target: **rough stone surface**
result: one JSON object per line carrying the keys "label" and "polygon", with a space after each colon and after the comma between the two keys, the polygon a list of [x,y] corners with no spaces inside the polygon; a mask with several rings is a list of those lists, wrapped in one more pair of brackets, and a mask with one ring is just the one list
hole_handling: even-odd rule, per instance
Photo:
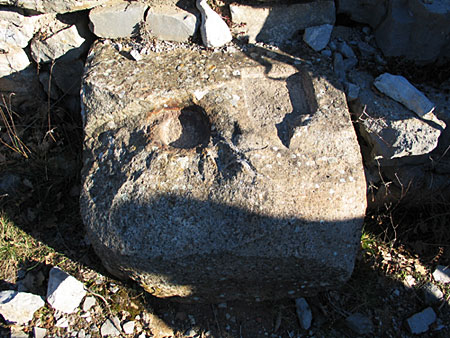
{"label": "rough stone surface", "polygon": [[373,331],[373,324],[371,320],[366,316],[360,313],[354,313],[346,318],[345,321],[346,325],[352,330],[358,334],[362,335],[369,334]]}
{"label": "rough stone surface", "polygon": [[[121,277],[130,276],[140,282],[147,291],[159,297],[180,296],[186,301],[296,297],[339,285],[349,278],[352,270],[365,210],[365,180],[358,146],[343,94],[328,81],[335,81],[331,73],[317,73],[275,59],[263,65],[239,52],[228,54],[178,49],[169,52],[151,53],[139,62],[126,59],[111,45],[98,42],[91,51],[82,88],[85,126],[85,145],[81,210],[93,246],[110,272]],[[334,135],[325,139],[323,134]]]}
{"label": "rough stone surface", "polygon": [[26,104],[31,105],[34,103],[33,99],[39,99],[39,81],[36,74],[36,70],[31,64],[26,52],[19,48],[11,48],[9,53],[4,54],[0,53],[0,93],[11,99],[13,106],[18,107],[19,105]]}
{"label": "rough stone surface", "polygon": [[300,325],[302,329],[307,330],[311,327],[312,319],[312,313],[310,308],[305,298],[299,298],[295,300],[297,317],[298,317]]}
{"label": "rough stone surface", "polygon": [[427,2],[420,0],[409,0],[405,1],[390,1],[388,7],[388,12],[385,18],[375,31],[376,42],[383,52],[385,56],[402,56],[408,59],[423,63],[433,62],[439,57],[444,57],[448,60],[450,56],[445,54],[449,49],[450,41],[450,2],[446,0],[436,0]]}
{"label": "rough stone surface", "polygon": [[407,325],[412,334],[419,334],[427,332],[429,330],[429,326],[436,321],[437,317],[435,312],[430,306],[421,312],[415,314],[407,319]]}
{"label": "rough stone surface", "polygon": [[116,317],[114,315],[114,317],[107,319],[101,327],[100,331],[102,336],[103,337],[110,336],[114,337],[118,337],[120,334],[120,320]]}
{"label": "rough stone surface", "polygon": [[113,3],[97,7],[92,10],[89,15],[89,18],[91,22],[90,26],[91,30],[96,36],[106,38],[123,38],[130,37],[138,33],[139,29],[139,23],[144,20],[144,14],[148,6],[139,2],[126,2],[124,1],[119,3]]}
{"label": "rough stone surface", "polygon": [[15,12],[6,10],[0,10],[0,49],[3,53],[5,52],[9,52],[10,48],[15,48],[19,47],[23,48],[26,47],[33,36],[34,33],[36,20],[32,17],[27,17]]}
{"label": "rough stone surface", "polygon": [[450,270],[448,267],[440,265],[438,265],[433,273],[433,277],[435,281],[440,282],[446,284],[450,283]]}
{"label": "rough stone surface", "polygon": [[42,298],[39,296],[29,293],[13,291],[14,290],[9,290],[5,291],[0,291],[0,313],[6,321],[17,324],[21,325],[26,324],[33,318],[33,314],[40,308],[45,304]]}
{"label": "rough stone surface", "polygon": [[54,81],[60,90],[65,94],[78,96],[80,92],[81,80],[84,68],[84,62],[78,59],[71,62],[58,62],[54,64],[53,68],[52,77]]}
{"label": "rough stone surface", "polygon": [[79,58],[82,54],[88,50],[89,46],[86,42],[85,38],[81,37],[75,25],[68,27],[46,38],[44,37],[38,37],[33,39],[31,45],[31,54],[34,60],[39,63],[41,62],[45,63],[54,60],[67,61],[71,61]]}
{"label": "rough stone surface", "polygon": [[125,334],[133,334],[135,325],[135,322],[133,321],[129,321],[123,324],[123,330]]}
{"label": "rough stone surface", "polygon": [[196,16],[186,11],[180,9],[174,8],[169,9],[165,8],[162,9],[157,7],[158,8],[150,8],[146,18],[147,27],[150,31],[152,35],[159,39],[171,41],[184,42],[194,35],[198,26],[198,20]]}
{"label": "rough stone surface", "polygon": [[219,15],[209,7],[206,0],[197,0],[196,3],[197,7],[200,12],[202,17],[201,22],[200,31],[203,43],[207,47],[219,47],[224,45],[232,40],[232,36],[229,28],[227,25]]}
{"label": "rough stone surface", "polygon": [[87,296],[89,297],[86,297],[84,302],[83,303],[83,308],[82,306],[83,311],[87,312],[88,311],[94,306],[96,305],[96,301],[95,297],[91,296]]}
{"label": "rough stone surface", "polygon": [[331,34],[333,29],[333,25],[327,24],[322,25],[310,27],[306,28],[304,34],[303,39],[310,47],[316,51],[320,51],[326,47],[330,39]]}
{"label": "rough stone surface", "polygon": [[335,21],[335,6],[334,1],[321,1],[317,2],[312,2],[287,5],[281,5],[275,4],[271,7],[267,6],[250,6],[234,4],[230,5],[232,20],[235,24],[242,25],[237,28],[235,32],[243,32],[243,35],[248,37],[250,43],[259,42],[273,43],[277,45],[289,39],[295,32],[309,27],[327,24],[333,25]]}
{"label": "rough stone surface", "polygon": [[95,7],[107,2],[109,2],[112,0],[0,0],[0,5],[16,6],[22,8],[29,9],[44,13],[63,13],[70,12],[79,11]]}
{"label": "rough stone surface", "polygon": [[351,106],[352,110],[357,116],[357,126],[362,136],[370,146],[370,161],[378,158],[380,163],[387,164],[393,159],[430,153],[437,146],[442,127],[434,123],[418,118],[411,110],[407,109],[402,105],[388,98],[375,94],[371,88],[371,84],[373,79],[370,75],[364,73],[352,72],[352,81],[361,88],[358,99]]}
{"label": "rough stone surface", "polygon": [[[15,73],[20,72],[27,68],[31,63],[26,53],[23,49],[16,47],[9,47],[9,52],[5,53],[0,53],[0,77],[7,76]],[[0,87],[2,91],[4,89]]]}
{"label": "rough stone surface", "polygon": [[45,328],[35,327],[33,329],[34,338],[45,338],[47,331]]}
{"label": "rough stone surface", "polygon": [[435,106],[425,95],[414,87],[407,79],[402,76],[389,74],[390,73],[384,73],[376,78],[373,85],[384,94],[399,102],[414,112],[420,117],[425,118],[433,113]]}
{"label": "rough stone surface", "polygon": [[439,287],[432,283],[427,282],[421,289],[423,294],[424,300],[427,305],[433,305],[440,302],[443,298],[443,294]]}
{"label": "rough stone surface", "polygon": [[345,14],[349,15],[352,20],[362,23],[366,23],[375,28],[379,25],[386,14],[387,10],[386,0],[340,0],[336,3],[338,3],[337,14]]}
{"label": "rough stone surface", "polygon": [[83,284],[59,268],[55,267],[50,270],[50,273],[47,291],[47,302],[56,310],[66,313],[72,313],[76,311],[86,293]]}

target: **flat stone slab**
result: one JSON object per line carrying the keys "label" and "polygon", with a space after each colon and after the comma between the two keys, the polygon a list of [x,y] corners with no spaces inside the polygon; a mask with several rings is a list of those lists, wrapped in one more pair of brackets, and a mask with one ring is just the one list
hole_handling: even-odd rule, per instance
{"label": "flat stone slab", "polygon": [[252,54],[252,58],[240,52],[230,53],[181,49],[147,55],[140,61],[133,61],[119,54],[112,44],[97,42],[89,54],[82,89],[83,115],[85,134],[81,213],[94,248],[108,270],[116,276],[134,278],[149,292],[158,297],[172,297],[184,301],[206,301],[272,299],[287,297],[296,298],[341,285],[351,276],[366,207],[366,185],[360,152],[343,93],[334,87],[332,75],[290,64],[291,58],[271,53],[271,58]]}

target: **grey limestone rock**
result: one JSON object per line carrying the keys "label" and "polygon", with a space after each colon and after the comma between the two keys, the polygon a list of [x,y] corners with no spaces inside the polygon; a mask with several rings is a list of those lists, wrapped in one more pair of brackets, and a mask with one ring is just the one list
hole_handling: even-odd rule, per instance
{"label": "grey limestone rock", "polygon": [[47,302],[56,310],[66,313],[72,313],[76,311],[86,293],[86,291],[83,284],[76,279],[57,267],[50,269],[50,273],[47,291]]}
{"label": "grey limestone rock", "polygon": [[280,44],[290,38],[295,32],[309,27],[327,24],[333,25],[335,21],[335,6],[334,1],[320,1],[316,2],[299,3],[290,5],[284,5],[274,4],[271,6],[251,6],[235,4],[230,5],[231,16],[234,23],[241,25],[235,31],[243,34],[248,37],[250,43],[261,42]]}
{"label": "grey limestone rock", "polygon": [[412,334],[419,334],[427,332],[429,330],[429,326],[435,322],[437,318],[436,314],[433,309],[433,308],[429,307],[418,313],[414,314],[414,315],[407,319],[407,325]]}
{"label": "grey limestone rock", "polygon": [[320,51],[326,47],[330,39],[331,33],[333,29],[333,25],[327,24],[318,26],[314,26],[306,28],[304,34],[303,39],[310,47],[316,51]]}
{"label": "grey limestone rock", "polygon": [[81,213],[92,244],[107,269],[116,276],[134,278],[149,292],[158,297],[173,297],[185,301],[225,301],[229,299],[273,299],[287,297],[295,298],[339,285],[348,279],[352,271],[366,205],[364,175],[359,148],[343,94],[328,81],[336,81],[333,74],[316,72],[291,64],[274,52],[270,63],[262,64],[240,52],[230,54],[180,49],[150,54],[138,62],[126,59],[110,45],[97,42],[90,53],[82,87],[85,139]]}
{"label": "grey limestone rock", "polygon": [[40,296],[29,293],[23,292],[19,292],[11,290],[5,291],[0,291],[0,313],[6,321],[12,323],[21,325],[26,324],[33,318],[33,314],[40,308],[45,304],[43,300]]}
{"label": "grey limestone rock", "polygon": [[388,73],[384,73],[376,78],[374,81],[374,86],[384,94],[399,102],[422,118],[426,118],[433,113],[435,106],[425,95],[416,88],[405,78],[399,75],[393,75]]}
{"label": "grey limestone rock", "polygon": [[312,319],[312,313],[308,303],[307,302],[305,298],[298,298],[295,300],[296,308],[296,312],[302,329],[307,330],[311,327]]}
{"label": "grey limestone rock", "polygon": [[171,41],[184,42],[194,35],[198,26],[198,20],[196,16],[186,11],[176,8],[161,8],[157,7],[155,8],[150,8],[146,18],[147,27],[150,31],[152,35],[162,40],[167,40]]}
{"label": "grey limestone rock", "polygon": [[81,36],[76,26],[73,25],[47,37],[37,36],[31,41],[31,54],[34,60],[38,63],[47,63],[57,59],[67,61],[71,61],[79,58],[82,54],[88,50],[89,46],[86,42],[86,39]]}
{"label": "grey limestone rock", "polygon": [[371,82],[373,78],[367,74],[356,72],[352,72],[353,82],[361,88],[359,95],[359,99],[351,106],[353,111],[357,117],[357,125],[363,137],[370,145],[371,159],[366,159],[370,162],[376,158],[381,159],[380,163],[387,165],[393,159],[430,153],[437,145],[442,129],[440,125],[421,119],[409,109],[387,97],[375,94],[371,88]]}
{"label": "grey limestone rock", "polygon": [[89,12],[90,26],[91,30],[96,36],[106,38],[120,38],[131,37],[139,32],[139,25],[144,19],[144,14],[148,7],[148,6],[140,2],[129,2],[124,1],[117,3],[113,2],[93,9]]}

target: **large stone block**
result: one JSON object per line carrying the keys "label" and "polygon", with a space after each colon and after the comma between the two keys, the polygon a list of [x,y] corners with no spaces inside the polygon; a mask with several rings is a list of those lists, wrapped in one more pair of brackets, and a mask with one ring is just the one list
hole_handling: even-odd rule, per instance
{"label": "large stone block", "polygon": [[426,2],[419,0],[392,0],[389,4],[388,13],[375,32],[376,42],[386,56],[401,56],[419,63],[427,63],[432,62],[441,57],[449,59],[449,55],[443,54],[449,49],[450,41],[450,2],[446,0],[438,0]]}
{"label": "large stone block", "polygon": [[94,248],[108,270],[119,277],[131,277],[157,297],[174,297],[186,301],[216,301],[230,299],[271,299],[312,294],[318,291],[339,286],[349,278],[353,268],[366,206],[366,184],[358,145],[343,93],[334,87],[334,77],[328,73],[296,67],[287,59],[272,53],[270,59],[251,58],[240,52],[230,54],[182,49],[150,54],[137,63],[120,55],[112,45],[97,42],[89,54],[82,89],[83,113],[85,136],[81,213]]}

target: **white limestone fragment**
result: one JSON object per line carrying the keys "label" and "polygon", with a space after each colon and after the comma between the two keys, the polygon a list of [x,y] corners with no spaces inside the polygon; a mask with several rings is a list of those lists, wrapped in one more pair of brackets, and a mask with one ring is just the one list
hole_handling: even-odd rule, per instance
{"label": "white limestone fragment", "polygon": [[394,100],[402,104],[422,118],[426,118],[429,113],[431,116],[436,106],[421,92],[410,83],[407,79],[402,76],[393,75],[388,73],[384,73],[375,79],[374,84],[377,89]]}
{"label": "white limestone fragment", "polygon": [[30,293],[13,291],[14,290],[8,290],[0,292],[0,313],[6,321],[16,324],[22,325],[27,323],[32,320],[35,312],[45,304],[41,297]]}
{"label": "white limestone fragment", "polygon": [[75,312],[85,295],[86,291],[83,284],[76,279],[57,267],[53,267],[50,272],[50,276],[47,291],[47,302],[55,309],[65,313],[71,313]]}
{"label": "white limestone fragment", "polygon": [[202,39],[203,43],[206,47],[220,47],[224,45],[232,40],[232,36],[229,28],[220,16],[209,7],[206,0],[197,0],[196,4],[202,16],[202,21],[200,29]]}

